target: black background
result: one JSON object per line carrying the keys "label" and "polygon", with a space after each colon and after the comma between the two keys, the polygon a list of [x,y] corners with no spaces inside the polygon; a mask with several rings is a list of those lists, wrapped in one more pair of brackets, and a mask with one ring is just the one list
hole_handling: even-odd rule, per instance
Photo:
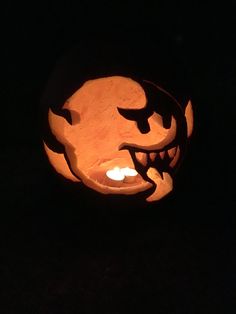
{"label": "black background", "polygon": [[[234,135],[236,62],[235,57],[235,1],[220,2],[168,1],[156,2],[155,6],[148,3],[90,2],[65,2],[61,4],[55,1],[25,3],[8,1],[1,8],[1,189],[0,309],[1,313],[127,313],[140,312],[169,313],[235,313],[235,193],[234,189],[235,151]],[[127,68],[122,66],[121,60],[131,60],[134,71],[140,71],[148,79],[152,79],[173,93],[182,102],[191,96],[195,113],[195,129],[184,164],[179,173],[174,192],[160,203],[127,208],[121,202],[108,205],[101,197],[90,194],[84,187],[77,191],[58,177],[51,169],[43,152],[41,132],[41,100],[49,78],[59,59],[74,47],[81,48],[88,43],[104,51],[100,69],[96,60],[90,63],[90,56],[83,56],[80,63],[91,64],[89,74],[118,63],[118,72],[125,73]],[[107,45],[112,48],[110,54],[103,48]]]}

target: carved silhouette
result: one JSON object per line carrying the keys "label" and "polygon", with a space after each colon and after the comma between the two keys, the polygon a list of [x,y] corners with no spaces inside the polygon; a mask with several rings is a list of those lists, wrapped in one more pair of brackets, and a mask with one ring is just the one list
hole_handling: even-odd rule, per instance
{"label": "carved silhouette", "polygon": [[[158,200],[168,194],[173,188],[173,176],[182,159],[188,137],[192,133],[193,123],[191,102],[186,106],[187,117],[179,103],[168,93],[153,83],[145,80],[138,82],[130,78],[119,76],[112,76],[87,81],[59,108],[49,108],[48,118],[49,122],[49,136],[44,139],[45,149],[51,163],[57,171],[65,177],[75,182],[82,182],[90,188],[104,194],[118,194],[133,195],[143,191],[150,191],[146,200],[150,202]],[[133,181],[127,180],[119,182],[108,180],[105,172],[117,167],[122,169],[127,167],[136,170],[138,174]]]}

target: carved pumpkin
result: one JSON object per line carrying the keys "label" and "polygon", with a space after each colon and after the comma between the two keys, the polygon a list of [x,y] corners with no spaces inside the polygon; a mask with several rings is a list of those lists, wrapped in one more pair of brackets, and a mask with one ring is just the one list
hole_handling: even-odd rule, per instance
{"label": "carved pumpkin", "polygon": [[189,101],[184,111],[175,99],[163,89],[148,81],[138,82],[130,78],[119,76],[110,76],[87,81],[64,103],[60,113],[56,113],[49,109],[48,114],[49,127],[54,137],[65,149],[61,152],[57,152],[44,141],[44,146],[50,162],[57,172],[66,178],[79,184],[83,184],[99,193],[108,194],[122,194],[131,195],[146,191],[151,191],[145,200],[149,202],[159,200],[169,193],[173,187],[173,177],[182,157],[186,144],[187,137],[191,135],[193,128],[193,116],[191,102]]}

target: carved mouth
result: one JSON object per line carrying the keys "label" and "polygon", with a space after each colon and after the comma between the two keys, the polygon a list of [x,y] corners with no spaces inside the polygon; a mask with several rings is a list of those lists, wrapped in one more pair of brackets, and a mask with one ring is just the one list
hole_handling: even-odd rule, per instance
{"label": "carved mouth", "polygon": [[180,150],[179,146],[173,146],[168,145],[168,146],[162,149],[153,150],[149,150],[142,148],[124,145],[121,149],[128,149],[134,163],[135,168],[142,176],[146,180],[148,179],[147,174],[148,169],[152,167],[156,168],[161,178],[163,178],[163,172],[173,173],[173,169],[176,165],[179,159],[180,155]]}
{"label": "carved mouth", "polygon": [[172,178],[173,170],[180,158],[180,149],[179,145],[172,145],[170,144],[162,149],[150,150],[142,148],[130,146],[123,146],[122,149],[127,149],[129,152],[133,161],[136,170],[140,174],[144,181],[150,182],[152,187],[152,194],[145,200],[150,201],[157,200],[161,198],[172,190],[173,186],[173,182]]}

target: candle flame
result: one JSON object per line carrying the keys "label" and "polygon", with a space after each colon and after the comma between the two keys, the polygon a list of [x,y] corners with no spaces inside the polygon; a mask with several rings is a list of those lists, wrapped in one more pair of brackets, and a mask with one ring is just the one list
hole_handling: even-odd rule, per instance
{"label": "candle flame", "polygon": [[128,167],[124,167],[126,168],[121,168],[120,171],[126,176],[132,176],[132,177],[137,175],[138,173],[136,170]]}
{"label": "candle flame", "polygon": [[114,167],[116,168],[107,171],[106,173],[107,177],[108,177],[113,180],[118,181],[123,181],[125,177],[125,175],[124,175],[119,167]]}
{"label": "candle flame", "polygon": [[122,181],[127,177],[134,177],[139,173],[136,170],[128,167],[123,168],[115,167],[114,168],[107,171],[106,173],[107,177],[108,177],[113,180],[118,181]]}

